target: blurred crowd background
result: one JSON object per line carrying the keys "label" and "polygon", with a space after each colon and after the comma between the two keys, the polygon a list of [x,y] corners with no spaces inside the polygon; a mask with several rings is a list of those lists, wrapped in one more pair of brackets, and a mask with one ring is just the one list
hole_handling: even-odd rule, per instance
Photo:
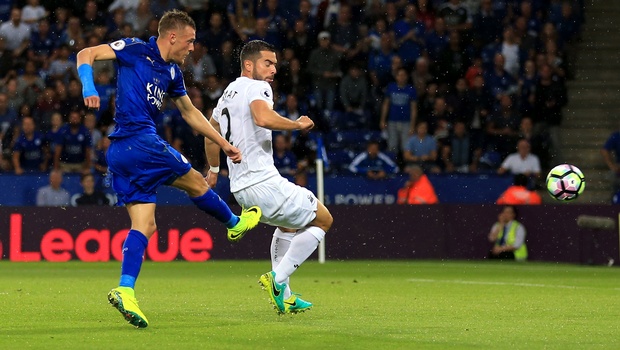
{"label": "blurred crowd background", "polygon": [[[244,42],[260,38],[277,47],[278,71],[273,85],[275,110],[291,120],[306,114],[316,121],[317,128],[309,133],[280,134],[274,139],[276,163],[280,170],[303,185],[306,173],[311,172],[319,135],[324,143],[329,175],[369,174],[368,169],[387,165],[384,176],[402,173],[414,165],[427,173],[457,172],[468,173],[502,171],[502,163],[523,139],[544,170],[558,154],[557,135],[567,100],[566,81],[573,78],[573,53],[584,19],[583,0],[352,0],[348,1],[322,0],[281,1],[277,0],[114,0],[90,1],[0,0],[0,133],[2,151],[0,173],[47,172],[52,169],[106,176],[105,152],[110,142],[106,136],[114,125],[116,68],[111,60],[94,65],[95,81],[103,106],[98,112],[85,110],[75,64],[76,53],[83,48],[133,36],[145,40],[157,35],[158,18],[167,10],[175,8],[187,11],[197,24],[195,48],[183,66],[188,94],[195,105],[208,117],[226,85],[240,75],[238,53]],[[185,122],[169,100],[155,123],[161,136],[185,155],[200,172],[206,168],[202,139]]]}

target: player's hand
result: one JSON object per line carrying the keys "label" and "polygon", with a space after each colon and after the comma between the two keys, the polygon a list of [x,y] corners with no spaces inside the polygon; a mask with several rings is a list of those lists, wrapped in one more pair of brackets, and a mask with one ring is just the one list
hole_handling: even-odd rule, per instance
{"label": "player's hand", "polygon": [[229,157],[232,161],[232,162],[236,164],[240,163],[242,159],[242,155],[239,149],[229,144],[227,146],[223,147],[222,148],[222,149],[228,158]]}
{"label": "player's hand", "polygon": [[299,130],[308,130],[313,128],[314,126],[314,122],[307,116],[302,116],[296,120],[298,122],[300,127]]}
{"label": "player's hand", "polygon": [[217,184],[218,177],[218,173],[211,172],[209,169],[205,178],[205,179],[207,183],[210,188],[215,188],[215,187]]}
{"label": "player's hand", "polygon": [[90,96],[85,98],[84,97],[84,102],[85,106],[89,109],[99,110],[100,106],[100,100],[99,96]]}

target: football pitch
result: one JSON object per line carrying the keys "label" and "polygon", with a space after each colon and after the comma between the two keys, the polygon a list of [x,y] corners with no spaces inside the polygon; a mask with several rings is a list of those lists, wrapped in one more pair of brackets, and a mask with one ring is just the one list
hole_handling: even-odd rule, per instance
{"label": "football pitch", "polygon": [[107,303],[107,291],[116,285],[121,263],[20,263],[0,262],[0,349],[439,349],[620,349],[620,269],[560,264],[498,262],[384,261],[328,261],[325,265],[307,261],[294,276],[292,288],[316,306],[303,314],[278,316],[268,302],[267,295],[257,284],[258,276],[270,269],[269,261],[211,261],[204,263],[161,263],[145,262],[136,290],[141,307],[151,323],[147,329],[136,329],[126,323],[118,312]]}

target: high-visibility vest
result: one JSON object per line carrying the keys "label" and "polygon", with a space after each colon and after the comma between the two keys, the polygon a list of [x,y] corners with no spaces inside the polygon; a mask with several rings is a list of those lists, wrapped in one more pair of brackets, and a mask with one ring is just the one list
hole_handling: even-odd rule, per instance
{"label": "high-visibility vest", "polygon": [[397,202],[400,204],[436,204],[439,202],[431,182],[426,175],[422,175],[415,183],[405,188],[401,188],[398,192],[397,197]]}
{"label": "high-visibility vest", "polygon": [[[515,242],[516,238],[516,233],[517,229],[521,224],[515,220],[513,220],[510,225],[507,234],[508,236],[506,237],[505,244],[508,245],[513,246]],[[525,237],[524,240],[520,247],[513,252],[516,260],[526,260],[528,256],[527,248],[525,242]],[[496,243],[497,245],[501,241],[504,234],[505,230],[501,230],[497,238]]]}
{"label": "high-visibility vest", "polygon": [[542,200],[539,194],[534,191],[531,191],[526,188],[522,186],[510,186],[498,199],[495,204],[522,205],[542,204]]}

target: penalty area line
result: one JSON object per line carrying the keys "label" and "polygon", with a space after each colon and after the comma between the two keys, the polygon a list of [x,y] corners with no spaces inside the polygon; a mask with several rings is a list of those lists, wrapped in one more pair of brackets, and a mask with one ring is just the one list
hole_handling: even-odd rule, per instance
{"label": "penalty area line", "polygon": [[[408,282],[431,283],[459,284],[466,285],[488,285],[505,286],[528,287],[542,288],[565,289],[598,289],[600,288],[586,287],[580,286],[560,285],[546,284],[530,283],[508,282],[486,281],[458,280],[451,280],[429,279],[417,279],[407,279]],[[620,291],[620,288],[612,288],[612,289]]]}

